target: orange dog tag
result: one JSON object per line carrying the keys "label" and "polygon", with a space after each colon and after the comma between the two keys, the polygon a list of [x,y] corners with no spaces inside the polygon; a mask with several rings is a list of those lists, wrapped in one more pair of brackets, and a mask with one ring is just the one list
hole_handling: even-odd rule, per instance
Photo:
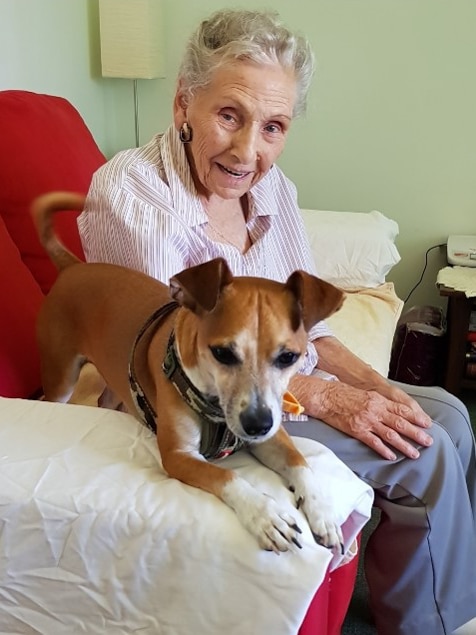
{"label": "orange dog tag", "polygon": [[283,411],[292,414],[298,415],[304,413],[304,408],[299,402],[293,394],[288,391],[286,391],[283,396],[283,400],[282,407]]}

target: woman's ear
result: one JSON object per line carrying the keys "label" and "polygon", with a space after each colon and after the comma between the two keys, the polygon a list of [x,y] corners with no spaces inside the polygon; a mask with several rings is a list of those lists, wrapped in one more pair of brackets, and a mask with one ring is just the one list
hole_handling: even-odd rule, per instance
{"label": "woman's ear", "polygon": [[185,95],[180,82],[179,81],[177,87],[173,104],[174,123],[177,130],[180,130],[182,126],[187,120],[187,104],[186,100]]}

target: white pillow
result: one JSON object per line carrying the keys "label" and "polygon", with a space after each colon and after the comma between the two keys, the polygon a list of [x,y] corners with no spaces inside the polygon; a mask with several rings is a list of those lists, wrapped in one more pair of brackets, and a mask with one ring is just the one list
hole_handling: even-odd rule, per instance
{"label": "white pillow", "polygon": [[316,264],[318,276],[331,283],[344,288],[364,287],[371,288],[384,283],[386,276],[392,267],[400,261],[400,256],[394,242],[399,231],[398,224],[377,211],[367,212],[340,212],[303,209],[301,212]]}

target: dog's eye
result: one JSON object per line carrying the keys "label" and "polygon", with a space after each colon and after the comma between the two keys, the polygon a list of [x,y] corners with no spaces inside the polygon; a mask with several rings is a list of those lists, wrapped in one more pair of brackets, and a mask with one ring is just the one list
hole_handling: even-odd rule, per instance
{"label": "dog's eye", "polygon": [[275,361],[275,366],[281,369],[287,368],[295,363],[299,357],[297,353],[290,351],[282,351],[278,356]]}
{"label": "dog's eye", "polygon": [[229,366],[236,365],[239,363],[239,360],[234,353],[231,348],[225,347],[215,346],[211,346],[210,350],[215,359],[221,364]]}

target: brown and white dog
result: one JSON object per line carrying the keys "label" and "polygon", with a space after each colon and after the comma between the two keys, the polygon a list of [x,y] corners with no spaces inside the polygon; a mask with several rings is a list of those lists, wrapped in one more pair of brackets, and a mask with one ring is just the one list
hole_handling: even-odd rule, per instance
{"label": "brown and white dog", "polygon": [[31,211],[42,243],[60,273],[39,314],[38,329],[44,394],[49,401],[68,401],[84,363],[91,360],[128,411],[155,430],[164,469],[170,476],[214,494],[234,510],[242,524],[256,537],[261,547],[278,553],[298,544],[301,531],[294,519],[269,496],[260,492],[233,471],[206,460],[220,457],[243,445],[264,464],[282,476],[304,512],[316,541],[330,548],[341,548],[343,536],[323,493],[324,487],[281,425],[283,396],[291,376],[298,371],[307,347],[307,330],[342,306],[343,294],[336,287],[302,271],[295,271],[285,283],[250,277],[233,277],[224,259],[217,259],[183,271],[172,278],[169,287],[142,273],[112,264],[82,263],[61,244],[53,230],[53,215],[57,210],[82,209],[85,200],[81,195],[57,192],[35,199]]}

